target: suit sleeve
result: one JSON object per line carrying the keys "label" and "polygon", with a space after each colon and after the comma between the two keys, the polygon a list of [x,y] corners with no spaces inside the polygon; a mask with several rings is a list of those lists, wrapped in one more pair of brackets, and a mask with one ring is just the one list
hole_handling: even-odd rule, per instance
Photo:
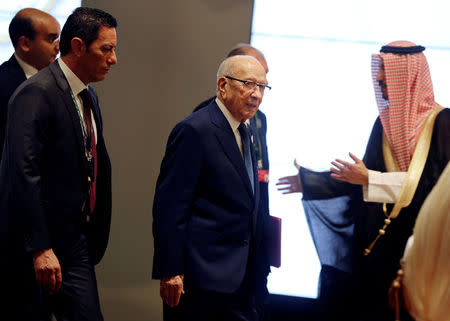
{"label": "suit sleeve", "polygon": [[153,278],[158,279],[165,277],[184,274],[184,247],[186,228],[189,218],[191,205],[195,196],[195,190],[202,166],[202,152],[199,133],[188,124],[179,123],[170,134],[156,187],[153,208],[153,227],[154,245]]}
{"label": "suit sleeve", "polygon": [[[324,172],[314,172],[302,167],[299,172],[301,177],[302,184],[304,192],[303,195],[305,200],[329,199],[336,197],[361,195],[362,190],[361,186],[340,181],[332,178],[330,171]],[[385,171],[384,167],[383,158],[377,157],[377,154],[381,147],[382,126],[378,117],[373,126],[372,131],[367,144],[365,154],[363,158],[364,163],[368,169]]]}
{"label": "suit sleeve", "polygon": [[446,108],[445,110],[441,111],[438,115],[436,119],[435,126],[433,133],[436,143],[437,154],[436,157],[440,167],[442,171],[450,160],[450,148],[449,144],[450,138],[450,109]]}
{"label": "suit sleeve", "polygon": [[46,95],[42,89],[36,86],[30,85],[22,89],[20,93],[12,99],[8,115],[7,130],[7,140],[5,149],[9,172],[12,199],[14,211],[22,225],[25,239],[25,251],[30,252],[51,248],[50,238],[46,221],[45,202],[42,197],[41,182],[41,172],[44,150],[48,138],[49,104]]}

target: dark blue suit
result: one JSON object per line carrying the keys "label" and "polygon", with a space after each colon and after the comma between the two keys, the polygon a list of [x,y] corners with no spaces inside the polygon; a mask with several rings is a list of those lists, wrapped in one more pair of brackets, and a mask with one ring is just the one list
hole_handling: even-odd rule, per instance
{"label": "dark blue suit", "polygon": [[[165,277],[184,274],[185,288],[212,291],[216,293],[234,293],[241,290],[244,283],[246,292],[251,293],[253,288],[253,274],[255,253],[259,253],[263,231],[263,219],[258,216],[259,188],[255,183],[255,192],[252,191],[250,181],[234,135],[228,122],[216,103],[212,102],[205,108],[192,114],[175,126],[169,137],[156,188],[153,211],[154,257],[153,278],[159,279]],[[254,182],[258,182],[256,164],[253,160]]]}
{"label": "dark blue suit", "polygon": [[[264,252],[257,254],[257,270],[255,273],[258,280],[258,292],[260,292],[264,300],[268,292],[266,287],[267,277],[270,271],[269,256],[269,244],[271,235],[270,228],[269,211],[268,182],[264,180],[259,180],[259,202],[258,207],[259,215],[264,221],[264,233],[263,242],[266,242],[259,249]],[[254,116],[249,121],[253,136],[253,146],[254,146],[257,165],[259,171],[265,171],[269,172],[269,161],[267,144],[266,140],[267,126],[267,122],[265,114],[261,111],[259,109]],[[216,95],[199,104],[194,110],[195,112],[207,106],[216,99]]]}

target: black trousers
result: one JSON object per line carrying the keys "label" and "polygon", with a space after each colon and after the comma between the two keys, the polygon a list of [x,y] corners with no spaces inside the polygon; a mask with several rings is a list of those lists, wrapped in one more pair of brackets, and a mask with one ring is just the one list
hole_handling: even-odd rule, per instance
{"label": "black trousers", "polygon": [[200,321],[256,321],[267,320],[264,316],[265,312],[265,305],[268,295],[266,286],[267,276],[261,277],[258,269],[260,268],[255,257],[254,251],[250,251],[249,257],[244,278],[238,290],[232,293],[223,293],[200,289],[185,287],[185,294],[181,296],[180,303],[177,307],[170,308],[167,304],[163,303],[163,321],[193,320]]}
{"label": "black trousers", "polygon": [[253,295],[241,293],[222,293],[198,289],[185,289],[185,293],[182,298],[178,307],[171,308],[165,303],[163,303],[163,321],[187,320],[206,321],[256,321],[260,319],[255,304],[255,298]]}
{"label": "black trousers", "polygon": [[50,321],[53,314],[58,321],[104,321],[100,308],[99,298],[94,267],[90,259],[86,237],[83,232],[73,239],[74,241],[63,251],[55,251],[57,257],[61,266],[62,274],[62,285],[59,292],[51,296],[44,293],[37,285],[33,268],[21,269],[20,275],[16,284],[8,284],[12,289],[12,297],[10,297],[11,304],[8,309],[10,316],[8,320],[21,321]]}

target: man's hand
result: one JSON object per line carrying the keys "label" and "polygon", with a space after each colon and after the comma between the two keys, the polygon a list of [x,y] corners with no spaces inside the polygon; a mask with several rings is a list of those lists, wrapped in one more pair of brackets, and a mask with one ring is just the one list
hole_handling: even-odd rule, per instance
{"label": "man's hand", "polygon": [[[283,194],[300,193],[303,193],[303,188],[301,182],[300,175],[298,174],[299,175],[295,175],[283,177],[279,178],[278,182],[275,184],[280,187],[276,189],[283,192],[281,193]],[[294,165],[299,171],[301,166],[297,163],[296,159],[294,159]]]}
{"label": "man's hand", "polygon": [[351,184],[364,185],[368,185],[368,170],[363,162],[351,153],[349,153],[350,157],[356,162],[354,164],[338,159],[330,163],[334,166],[329,170],[332,172],[331,177],[335,178],[335,179],[351,183]]}
{"label": "man's hand", "polygon": [[161,279],[160,284],[160,295],[163,300],[171,307],[177,306],[180,301],[181,294],[184,294],[184,290],[183,285],[184,275],[176,275],[178,276],[169,277]]}
{"label": "man's hand", "polygon": [[291,176],[281,177],[276,184],[277,186],[281,186],[276,190],[282,191],[282,194],[300,193],[304,192],[301,184],[300,181],[299,175],[293,175]]}
{"label": "man's hand", "polygon": [[38,251],[33,254],[34,267],[36,278],[37,283],[39,287],[43,289],[43,291],[49,294],[53,294],[59,290],[62,284],[62,280],[61,267],[57,258],[52,249],[47,249],[45,250]]}

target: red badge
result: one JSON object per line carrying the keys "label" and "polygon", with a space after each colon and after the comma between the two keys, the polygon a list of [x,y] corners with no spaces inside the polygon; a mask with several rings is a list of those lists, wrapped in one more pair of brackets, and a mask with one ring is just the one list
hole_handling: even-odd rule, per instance
{"label": "red badge", "polygon": [[258,172],[258,176],[259,182],[263,182],[268,183],[269,181],[269,170],[267,170],[259,169]]}

